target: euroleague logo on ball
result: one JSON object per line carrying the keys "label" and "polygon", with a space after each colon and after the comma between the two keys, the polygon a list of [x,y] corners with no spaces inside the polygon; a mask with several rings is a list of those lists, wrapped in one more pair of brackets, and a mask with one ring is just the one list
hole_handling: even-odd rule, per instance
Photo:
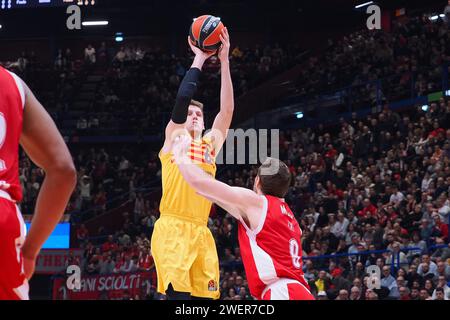
{"label": "euroleague logo on ball", "polygon": [[208,32],[211,27],[216,28],[219,22],[220,22],[220,18],[217,18],[211,17],[210,21],[208,21],[202,30],[202,32]]}

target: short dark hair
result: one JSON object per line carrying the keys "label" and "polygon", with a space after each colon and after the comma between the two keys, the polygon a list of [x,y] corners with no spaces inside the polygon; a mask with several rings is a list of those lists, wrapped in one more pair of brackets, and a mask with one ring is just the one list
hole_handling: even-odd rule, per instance
{"label": "short dark hair", "polygon": [[[286,164],[278,159],[268,157],[261,165],[258,170],[258,175],[260,180],[261,186],[261,190],[264,194],[280,198],[284,198],[288,191],[291,181],[291,173],[289,169]],[[277,172],[270,175],[266,174],[262,174],[262,169],[266,168],[278,168]]]}

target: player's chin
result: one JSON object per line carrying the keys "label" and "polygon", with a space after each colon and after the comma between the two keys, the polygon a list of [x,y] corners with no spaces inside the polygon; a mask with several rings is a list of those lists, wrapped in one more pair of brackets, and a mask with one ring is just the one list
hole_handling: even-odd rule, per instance
{"label": "player's chin", "polygon": [[189,126],[188,131],[191,132],[201,133],[203,131],[201,126],[196,124],[191,125],[193,126]]}

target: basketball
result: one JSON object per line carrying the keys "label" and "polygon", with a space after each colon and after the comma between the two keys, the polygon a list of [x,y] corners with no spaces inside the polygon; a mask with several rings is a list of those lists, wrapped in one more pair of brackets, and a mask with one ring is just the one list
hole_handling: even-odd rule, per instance
{"label": "basketball", "polygon": [[219,37],[224,27],[224,25],[219,17],[217,17],[210,15],[202,15],[201,17],[195,18],[190,28],[190,39],[195,46],[205,51],[214,51],[220,48],[221,42]]}

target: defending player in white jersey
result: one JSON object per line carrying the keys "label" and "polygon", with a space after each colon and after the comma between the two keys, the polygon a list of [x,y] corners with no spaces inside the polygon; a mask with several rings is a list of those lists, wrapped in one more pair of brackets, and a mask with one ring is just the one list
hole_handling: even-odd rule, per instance
{"label": "defending player in white jersey", "polygon": [[216,203],[223,208],[239,221],[239,244],[251,294],[257,299],[266,300],[315,300],[303,275],[302,267],[301,230],[289,207],[284,201],[284,197],[288,190],[292,178],[288,168],[282,161],[270,157],[260,166],[254,185],[254,191],[244,188],[232,187],[214,179],[197,166],[193,165],[187,154],[191,138],[186,135],[181,135],[175,139],[173,150],[175,160],[181,173],[186,181],[201,195]]}

